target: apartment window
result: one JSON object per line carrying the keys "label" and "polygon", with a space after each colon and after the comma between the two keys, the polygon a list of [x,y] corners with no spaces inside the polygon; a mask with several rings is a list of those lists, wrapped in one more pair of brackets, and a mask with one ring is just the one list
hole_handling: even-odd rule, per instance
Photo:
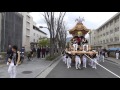
{"label": "apartment window", "polygon": [[26,27],[29,28],[30,28],[30,23],[28,22],[26,22]]}
{"label": "apartment window", "polygon": [[117,29],[119,32],[119,27]]}
{"label": "apartment window", "polygon": [[119,31],[119,27],[117,27],[116,29],[115,27],[115,32]]}
{"label": "apartment window", "polygon": [[106,43],[110,42],[108,41],[110,40],[106,39]]}
{"label": "apartment window", "polygon": [[32,41],[35,42],[35,39]]}
{"label": "apartment window", "polygon": [[30,21],[30,16],[27,15],[26,19],[28,20],[26,21]]}
{"label": "apartment window", "polygon": [[110,34],[108,33],[110,32],[106,32],[106,35]]}
{"label": "apartment window", "polygon": [[119,41],[119,37],[114,37],[115,42],[116,41]]}
{"label": "apartment window", "polygon": [[115,23],[119,22],[119,17],[115,19]]}
{"label": "apartment window", "polygon": [[29,35],[30,35],[30,29],[26,29],[26,34]]}
{"label": "apartment window", "polygon": [[103,33],[103,36],[105,36],[105,33]]}
{"label": "apartment window", "polygon": [[110,38],[110,42],[113,42],[113,38]]}
{"label": "apartment window", "polygon": [[103,43],[105,43],[105,40],[103,40]]}
{"label": "apartment window", "polygon": [[113,30],[110,30],[110,34],[114,33],[113,32]]}

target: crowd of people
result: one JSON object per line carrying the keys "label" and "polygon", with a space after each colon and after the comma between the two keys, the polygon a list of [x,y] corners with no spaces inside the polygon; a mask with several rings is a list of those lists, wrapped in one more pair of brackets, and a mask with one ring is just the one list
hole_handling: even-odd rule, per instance
{"label": "crowd of people", "polygon": [[[97,63],[104,62],[104,54],[99,54],[87,55],[87,56],[84,54],[80,54],[82,55],[77,54],[73,55],[69,53],[63,53],[63,57],[62,58],[63,62],[67,65],[67,68],[71,68],[71,64],[74,63],[75,63],[75,67],[76,69],[87,68],[87,65],[91,66],[92,68],[97,69],[96,65],[97,67]],[[92,59],[87,58],[89,57]]]}
{"label": "crowd of people", "polygon": [[37,56],[38,60],[40,58],[45,58],[47,54],[48,56],[49,52],[49,47],[48,46],[46,47],[39,47],[39,45],[36,49],[35,47],[31,49],[31,50],[28,54],[28,60],[31,60],[31,58]]}

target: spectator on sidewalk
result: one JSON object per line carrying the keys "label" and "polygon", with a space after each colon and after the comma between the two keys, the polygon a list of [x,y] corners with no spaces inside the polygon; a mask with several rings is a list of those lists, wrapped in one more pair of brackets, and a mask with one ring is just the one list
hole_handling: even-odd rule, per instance
{"label": "spectator on sidewalk", "polygon": [[45,58],[45,54],[46,50],[45,47],[42,47],[42,58]]}
{"label": "spectator on sidewalk", "polygon": [[105,55],[105,50],[103,48],[102,53],[102,59],[104,63]]}
{"label": "spectator on sidewalk", "polygon": [[10,44],[7,50],[6,61],[7,63],[8,59],[12,53],[12,48]]}
{"label": "spectator on sidewalk", "polygon": [[116,53],[116,59],[119,59],[119,50],[116,50],[115,55]]}
{"label": "spectator on sidewalk", "polygon": [[16,74],[17,74],[16,70],[16,66],[20,65],[19,64],[20,58],[20,52],[18,50],[17,46],[13,46],[12,49],[12,54],[10,56],[7,64],[9,65],[8,72],[10,74],[10,78],[16,78]]}
{"label": "spectator on sidewalk", "polygon": [[31,61],[31,58],[33,58],[33,51],[32,50],[28,53],[27,58],[28,56],[28,61]]}
{"label": "spectator on sidewalk", "polygon": [[49,47],[47,45],[46,50],[46,55],[48,55],[49,51]]}
{"label": "spectator on sidewalk", "polygon": [[37,52],[37,58],[40,58],[40,49],[38,45]]}

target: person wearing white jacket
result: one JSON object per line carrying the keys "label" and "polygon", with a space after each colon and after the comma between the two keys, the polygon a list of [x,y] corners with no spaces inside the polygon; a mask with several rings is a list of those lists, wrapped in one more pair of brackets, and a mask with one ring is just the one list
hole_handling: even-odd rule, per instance
{"label": "person wearing white jacket", "polygon": [[17,46],[13,46],[12,49],[13,52],[9,58],[7,64],[9,65],[8,72],[10,76],[10,78],[16,78],[17,71],[16,70],[16,66],[20,65],[19,64],[20,58],[20,53],[21,52],[17,51]]}
{"label": "person wearing white jacket", "polygon": [[78,46],[77,42],[74,42],[73,46],[75,51],[77,51],[78,47]]}
{"label": "person wearing white jacket", "polygon": [[80,68],[81,62],[80,56],[76,54],[75,59],[75,68],[78,69],[82,69]]}
{"label": "person wearing white jacket", "polygon": [[70,67],[71,69],[71,64],[72,60],[71,62],[71,57],[69,53],[66,57],[67,65],[68,70]]}
{"label": "person wearing white jacket", "polygon": [[87,59],[85,55],[83,55],[83,67],[86,68]]}

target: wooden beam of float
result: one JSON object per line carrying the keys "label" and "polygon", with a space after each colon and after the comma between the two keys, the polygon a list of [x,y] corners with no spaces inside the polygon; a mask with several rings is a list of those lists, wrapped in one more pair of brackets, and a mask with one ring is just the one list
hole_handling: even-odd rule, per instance
{"label": "wooden beam of float", "polygon": [[98,54],[98,52],[90,51],[85,52],[87,51],[67,51],[66,49],[66,53],[70,53],[71,55],[80,54],[90,54],[88,55]]}

